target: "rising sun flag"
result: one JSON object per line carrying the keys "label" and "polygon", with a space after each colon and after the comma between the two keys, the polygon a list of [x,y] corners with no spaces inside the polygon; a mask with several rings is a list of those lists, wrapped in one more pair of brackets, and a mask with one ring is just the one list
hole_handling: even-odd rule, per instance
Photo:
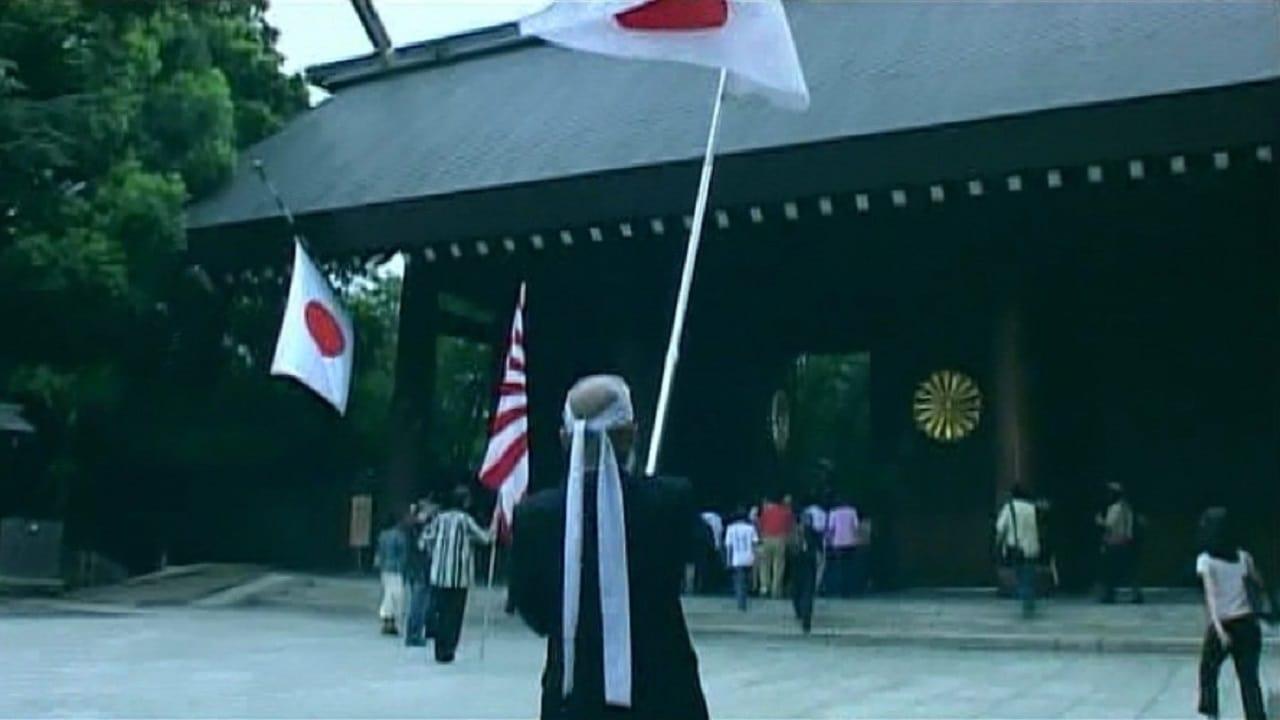
{"label": "rising sun flag", "polygon": [[498,494],[498,501],[495,511],[495,520],[501,527],[509,527],[514,507],[527,491],[529,478],[528,402],[523,319],[525,304],[525,288],[522,284],[514,315],[498,393],[497,407],[490,424],[490,437],[479,478],[483,485]]}
{"label": "rising sun flag", "polygon": [[557,0],[543,10],[520,21],[521,33],[572,49],[624,58],[673,61],[726,70],[729,80],[726,90],[731,94],[759,94],[787,109],[805,109],[810,96],[781,0]]}

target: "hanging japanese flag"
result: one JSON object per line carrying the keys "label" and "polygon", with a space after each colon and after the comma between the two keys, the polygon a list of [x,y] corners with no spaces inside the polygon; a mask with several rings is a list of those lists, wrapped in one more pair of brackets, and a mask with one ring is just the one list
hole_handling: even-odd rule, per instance
{"label": "hanging japanese flag", "polygon": [[295,244],[295,258],[288,301],[270,374],[296,378],[334,406],[340,414],[345,413],[351,377],[354,335],[351,321],[337,299],[327,280],[314,265],[299,242]]}
{"label": "hanging japanese flag", "polygon": [[808,107],[809,93],[781,0],[555,0],[546,8],[520,22],[521,33],[574,49],[627,58],[677,61],[728,70],[730,93],[759,93],[784,108],[800,110]]}
{"label": "hanging japanese flag", "polygon": [[527,491],[529,478],[528,405],[525,359],[523,316],[525,300],[525,288],[522,284],[514,315],[499,388],[497,408],[490,425],[490,437],[479,480],[482,484],[498,493],[498,502],[494,517],[505,527],[510,521],[514,507]]}

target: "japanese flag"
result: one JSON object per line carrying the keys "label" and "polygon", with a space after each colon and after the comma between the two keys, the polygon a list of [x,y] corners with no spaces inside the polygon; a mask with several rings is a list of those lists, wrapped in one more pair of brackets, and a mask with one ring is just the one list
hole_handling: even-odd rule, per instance
{"label": "japanese flag", "polygon": [[802,110],[808,107],[809,93],[781,0],[555,0],[547,8],[520,21],[521,33],[574,49],[626,58],[675,61],[728,70],[730,93],[758,93],[784,108]]}
{"label": "japanese flag", "polygon": [[295,258],[288,301],[271,369],[271,375],[294,377],[333,405],[341,415],[345,413],[350,385],[353,354],[353,330],[351,321],[339,302],[325,277],[320,273],[299,243],[295,243]]}

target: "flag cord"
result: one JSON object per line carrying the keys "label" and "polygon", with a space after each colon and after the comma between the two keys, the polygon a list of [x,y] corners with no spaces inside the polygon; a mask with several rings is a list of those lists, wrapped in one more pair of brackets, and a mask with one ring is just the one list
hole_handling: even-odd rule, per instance
{"label": "flag cord", "polygon": [[651,440],[649,445],[645,471],[646,476],[656,474],[665,427],[673,379],[678,361],[687,308],[697,257],[699,250],[713,172],[715,152],[727,79],[727,71],[722,68],[719,74],[718,84],[703,161],[692,223],[675,308],[671,332],[665,359]]}
{"label": "flag cord", "polygon": [[298,228],[294,215],[281,196],[267,174],[264,164],[260,158],[253,158],[252,163],[254,170],[265,187],[288,225],[295,241],[310,255],[311,249]]}

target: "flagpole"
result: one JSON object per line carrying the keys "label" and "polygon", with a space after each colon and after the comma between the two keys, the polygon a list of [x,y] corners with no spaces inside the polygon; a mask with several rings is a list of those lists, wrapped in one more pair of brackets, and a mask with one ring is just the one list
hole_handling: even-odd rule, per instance
{"label": "flagpole", "polygon": [[673,319],[672,327],[665,360],[654,424],[645,470],[645,475],[652,475],[656,473],[666,422],[672,384],[679,358],[679,353],[696,262],[699,250],[714,165],[714,158],[727,79],[727,70],[721,68],[704,155],[694,212]]}
{"label": "flagpole", "polygon": [[501,498],[494,509],[489,529],[491,537],[487,584],[487,596],[484,604],[482,632],[479,655],[482,661],[485,657],[485,649],[490,627],[490,620],[494,603],[493,597],[493,589],[496,565],[496,558],[499,546],[497,535],[498,519],[498,513],[501,506]]}
{"label": "flagpole", "polygon": [[310,255],[311,250],[298,228],[294,215],[267,174],[264,164],[260,158],[253,158],[252,165],[260,180],[271,196],[278,209],[283,216],[293,235],[293,239]]}

